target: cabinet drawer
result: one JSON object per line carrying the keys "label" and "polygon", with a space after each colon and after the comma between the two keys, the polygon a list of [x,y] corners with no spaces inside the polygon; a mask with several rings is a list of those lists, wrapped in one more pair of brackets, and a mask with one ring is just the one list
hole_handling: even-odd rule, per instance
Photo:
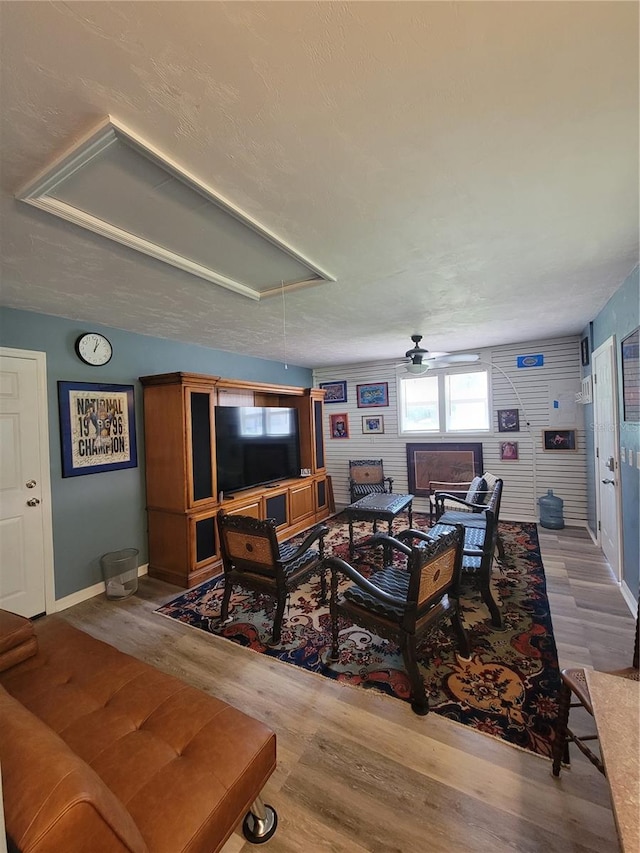
{"label": "cabinet drawer", "polygon": [[238,506],[236,505],[228,509],[223,506],[225,513],[229,515],[234,515],[238,514],[252,517],[257,519],[261,519],[261,501],[259,497],[250,503]]}

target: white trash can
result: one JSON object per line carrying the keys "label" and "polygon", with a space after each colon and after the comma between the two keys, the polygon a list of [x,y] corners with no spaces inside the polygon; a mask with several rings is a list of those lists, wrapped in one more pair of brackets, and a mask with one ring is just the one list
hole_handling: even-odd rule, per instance
{"label": "white trash can", "polygon": [[100,559],[106,590],[106,598],[115,600],[123,599],[135,593],[138,587],[138,549],[128,548],[117,551],[106,553]]}

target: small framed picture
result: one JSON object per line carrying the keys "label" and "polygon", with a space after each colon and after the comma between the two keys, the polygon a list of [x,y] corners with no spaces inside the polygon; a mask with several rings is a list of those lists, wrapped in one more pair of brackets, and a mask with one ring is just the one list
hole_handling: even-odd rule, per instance
{"label": "small framed picture", "polygon": [[384,429],[383,416],[362,416],[362,430],[363,434],[380,434],[384,433]]}
{"label": "small framed picture", "polygon": [[576,429],[545,429],[543,432],[543,451],[573,451],[577,450]]}
{"label": "small framed picture", "polygon": [[584,337],[581,341],[581,365],[585,366],[589,365],[590,356],[589,347],[589,337]]}
{"label": "small framed picture", "polygon": [[356,386],[357,394],[357,405],[359,408],[368,407],[384,407],[388,406],[388,382],[380,382],[382,383],[364,384],[359,384]]}
{"label": "small framed picture", "polygon": [[519,459],[518,444],[517,442],[504,441],[500,443],[500,461],[516,461]]}
{"label": "small framed picture", "polygon": [[497,410],[498,428],[498,432],[514,432],[519,431],[519,409],[504,409],[502,410]]}
{"label": "small framed picture", "polygon": [[324,389],[325,391],[324,403],[338,403],[347,402],[347,381],[336,381],[332,382],[319,383],[319,388]]}
{"label": "small framed picture", "polygon": [[334,414],[330,415],[330,423],[331,439],[349,439],[349,432],[348,413],[341,413],[339,414]]}

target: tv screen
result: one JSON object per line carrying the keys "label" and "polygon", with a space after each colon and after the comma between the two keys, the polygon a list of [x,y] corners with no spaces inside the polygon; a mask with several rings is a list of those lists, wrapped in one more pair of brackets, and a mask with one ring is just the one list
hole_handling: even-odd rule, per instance
{"label": "tv screen", "polygon": [[297,410],[291,408],[269,407],[215,407],[216,447],[218,490],[227,494],[236,490],[267,483],[276,480],[300,476],[300,463]]}

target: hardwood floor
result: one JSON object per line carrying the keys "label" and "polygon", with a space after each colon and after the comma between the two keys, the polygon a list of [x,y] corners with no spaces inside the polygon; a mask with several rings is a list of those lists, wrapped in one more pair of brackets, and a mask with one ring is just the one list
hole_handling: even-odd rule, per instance
{"label": "hardwood floor", "polygon": [[[432,714],[419,719],[404,702],[351,687],[261,656],[234,644],[154,614],[154,609],[179,593],[175,587],[143,577],[137,595],[116,603],[99,596],[60,614],[74,625],[219,697],[269,724],[278,734],[278,768],[265,788],[265,799],[278,810],[279,828],[265,849],[277,853],[411,853],[465,851],[597,851],[603,853],[619,850],[606,781],[576,750],[572,750],[572,768],[555,781],[549,762]],[[577,665],[603,669],[625,666],[630,662],[635,622],[602,556],[585,530],[574,528],[552,531],[539,529],[560,666]],[[245,853],[257,849],[236,832],[226,844],[223,853]]]}

